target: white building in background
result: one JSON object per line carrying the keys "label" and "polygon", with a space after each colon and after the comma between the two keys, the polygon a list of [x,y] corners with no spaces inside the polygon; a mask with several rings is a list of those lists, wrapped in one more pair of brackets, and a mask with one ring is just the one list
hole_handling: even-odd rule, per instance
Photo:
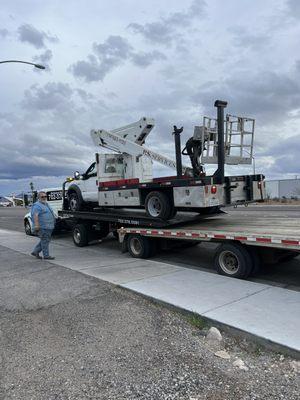
{"label": "white building in background", "polygon": [[296,198],[300,199],[300,179],[285,179],[281,180],[274,180],[266,181],[266,193],[269,198]]}

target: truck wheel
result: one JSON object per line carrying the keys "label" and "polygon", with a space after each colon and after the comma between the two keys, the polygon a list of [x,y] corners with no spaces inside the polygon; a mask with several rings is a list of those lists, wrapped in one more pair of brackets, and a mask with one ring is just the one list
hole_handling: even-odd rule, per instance
{"label": "truck wheel", "polygon": [[146,212],[150,217],[164,219],[166,220],[170,218],[173,213],[174,206],[172,204],[170,199],[165,193],[157,191],[153,191],[148,194],[145,200],[145,206]]}
{"label": "truck wheel", "polygon": [[76,211],[80,211],[82,207],[82,203],[79,197],[76,192],[72,192],[69,196],[69,206],[70,210],[74,212]]}
{"label": "truck wheel", "polygon": [[83,247],[88,245],[89,239],[89,230],[87,225],[82,224],[78,224],[73,228],[72,235],[74,244],[79,247]]}
{"label": "truck wheel", "polygon": [[150,257],[152,254],[153,247],[150,239],[146,237],[136,234],[132,234],[128,236],[127,242],[128,250],[131,256],[135,258],[141,258],[145,259]]}
{"label": "truck wheel", "polygon": [[27,219],[24,224],[25,234],[31,236],[33,235],[30,223]]}
{"label": "truck wheel", "polygon": [[242,245],[237,243],[224,243],[219,246],[216,252],[214,263],[217,270],[219,274],[227,276],[232,277],[243,279],[247,278],[252,271],[252,260],[250,255],[246,248]]}

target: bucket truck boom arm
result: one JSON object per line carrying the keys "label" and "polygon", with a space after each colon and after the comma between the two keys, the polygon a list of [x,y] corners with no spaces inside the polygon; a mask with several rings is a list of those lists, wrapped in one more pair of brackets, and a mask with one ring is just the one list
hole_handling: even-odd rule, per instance
{"label": "bucket truck boom arm", "polygon": [[[145,117],[134,123],[111,131],[101,130],[91,130],[91,136],[95,145],[112,150],[116,152],[126,154],[135,157],[145,156],[165,166],[176,169],[176,161],[169,158],[142,146],[146,138],[154,126],[154,120]],[[183,173],[191,168],[183,165]]]}

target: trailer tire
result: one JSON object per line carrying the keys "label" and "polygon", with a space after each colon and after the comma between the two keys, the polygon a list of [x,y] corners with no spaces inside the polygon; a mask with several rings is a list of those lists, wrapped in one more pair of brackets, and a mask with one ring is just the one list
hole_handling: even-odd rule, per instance
{"label": "trailer tire", "polygon": [[251,276],[256,276],[261,270],[262,265],[262,261],[258,251],[257,250],[255,246],[247,246],[247,249],[251,257],[252,261],[252,269],[250,273]]}
{"label": "trailer tire", "polygon": [[253,266],[251,257],[246,247],[241,244],[235,243],[222,243],[218,248],[215,255],[214,265],[217,270],[219,274],[224,275],[229,277],[233,277],[237,278],[244,279],[248,277],[252,271],[252,266]]}
{"label": "trailer tire", "polygon": [[152,241],[148,238],[140,235],[138,234],[130,234],[127,239],[127,244],[128,250],[131,256],[135,258],[141,258],[145,259],[148,258],[153,255],[153,251],[154,249]]}
{"label": "trailer tire", "polygon": [[146,197],[145,202],[145,208],[147,215],[148,215],[153,218],[158,218],[166,220],[170,218],[172,215],[174,211],[174,207],[170,199],[167,194],[164,193],[159,191],[154,191],[149,193]]}
{"label": "trailer tire", "polygon": [[88,245],[89,241],[90,230],[88,225],[82,224],[78,224],[74,226],[72,233],[73,240],[74,244],[78,247],[83,247]]}

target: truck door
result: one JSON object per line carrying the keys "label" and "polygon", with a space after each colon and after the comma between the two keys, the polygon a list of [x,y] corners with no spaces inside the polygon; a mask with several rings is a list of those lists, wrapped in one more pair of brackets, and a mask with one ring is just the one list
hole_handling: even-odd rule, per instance
{"label": "truck door", "polygon": [[93,162],[87,170],[82,176],[82,184],[80,185],[81,189],[82,196],[84,201],[89,202],[98,202],[98,188],[96,184],[97,177],[96,166],[96,162]]}

